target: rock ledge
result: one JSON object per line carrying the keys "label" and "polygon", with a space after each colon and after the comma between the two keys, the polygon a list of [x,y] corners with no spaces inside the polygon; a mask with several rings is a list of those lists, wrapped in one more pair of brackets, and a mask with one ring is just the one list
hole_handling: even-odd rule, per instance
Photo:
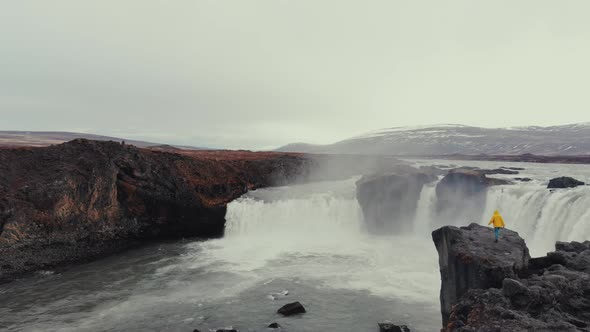
{"label": "rock ledge", "polygon": [[433,239],[438,250],[442,281],[441,294],[441,309],[443,316],[443,331],[590,331],[590,242],[556,243],[556,250],[544,257],[530,258],[526,245],[516,232],[505,230],[499,243],[494,243],[492,229],[475,224],[460,228],[447,226],[433,232]]}

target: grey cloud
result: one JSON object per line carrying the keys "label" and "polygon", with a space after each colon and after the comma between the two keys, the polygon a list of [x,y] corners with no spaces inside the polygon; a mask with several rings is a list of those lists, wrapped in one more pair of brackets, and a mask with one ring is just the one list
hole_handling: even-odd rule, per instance
{"label": "grey cloud", "polygon": [[586,91],[590,78],[590,24],[586,16],[590,9],[588,1],[342,1],[270,1],[95,1],[59,0],[43,2],[23,0],[5,3],[0,14],[0,110],[2,129],[47,130],[71,130],[82,127],[99,134],[115,134],[176,143],[237,148],[262,148],[297,141],[329,143],[376,128],[433,123],[459,123],[484,126],[543,125],[588,121],[587,111],[590,105]]}

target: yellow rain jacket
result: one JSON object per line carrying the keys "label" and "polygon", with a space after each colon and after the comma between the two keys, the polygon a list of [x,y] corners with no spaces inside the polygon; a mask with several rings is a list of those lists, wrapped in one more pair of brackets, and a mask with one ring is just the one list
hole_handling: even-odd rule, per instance
{"label": "yellow rain jacket", "polygon": [[494,227],[504,228],[506,226],[502,217],[499,213],[497,209],[488,224],[488,225],[493,224]]}

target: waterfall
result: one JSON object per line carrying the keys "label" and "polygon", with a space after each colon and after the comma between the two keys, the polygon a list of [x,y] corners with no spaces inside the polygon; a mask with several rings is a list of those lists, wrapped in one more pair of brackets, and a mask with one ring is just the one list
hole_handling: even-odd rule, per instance
{"label": "waterfall", "polygon": [[[581,241],[590,240],[590,187],[586,186],[570,189],[550,190],[540,183],[497,186],[488,189],[485,206],[482,206],[481,216],[480,220],[454,220],[450,223],[456,226],[463,226],[472,222],[487,225],[494,211],[498,209],[505,219],[507,228],[517,231],[526,241],[533,256],[541,256],[554,249],[555,241]],[[435,228],[442,226],[437,222],[436,205],[436,184],[425,185],[421,193],[414,223],[415,233],[429,233]]]}
{"label": "waterfall", "polygon": [[264,189],[250,193],[229,204],[226,216],[226,226],[225,233],[226,237],[234,238],[242,236],[267,236],[281,239],[285,241],[295,238],[303,241],[312,237],[330,239],[340,236],[357,236],[362,233],[364,227],[361,209],[355,195],[355,184],[356,178],[344,181],[324,182],[304,185],[271,189]]}
{"label": "waterfall", "polygon": [[[232,238],[243,236],[271,237],[286,241],[341,241],[365,234],[362,212],[355,196],[355,179],[311,185],[288,187],[275,190],[263,190],[249,194],[229,204],[227,213],[226,236]],[[480,220],[450,220],[451,225],[461,226],[474,222],[486,225],[494,210],[498,209],[504,217],[508,228],[517,231],[526,241],[533,256],[543,255],[553,249],[556,241],[582,241],[590,239],[590,187],[586,186],[570,189],[548,190],[542,182],[534,182],[492,187],[488,189],[486,200],[482,202]],[[436,182],[423,186],[418,202],[413,229],[414,235],[421,237],[429,237],[432,230],[441,226],[441,219],[436,212]]]}
{"label": "waterfall", "polygon": [[[294,278],[306,280],[317,286],[339,289],[362,290],[379,296],[401,298],[409,302],[417,301],[432,308],[434,312],[438,311],[438,304],[435,300],[439,290],[435,248],[428,237],[388,234],[377,236],[368,233],[365,227],[361,208],[356,198],[356,178],[352,180],[257,190],[229,203],[226,218],[226,230],[224,238],[217,241],[209,241],[202,245],[217,259],[216,266],[223,262],[221,270],[245,273],[263,280],[286,279],[290,280]],[[418,256],[402,254],[406,252],[421,252]],[[426,227],[428,220],[423,218]]]}
{"label": "waterfall", "polygon": [[495,209],[498,209],[506,221],[507,227],[517,231],[526,241],[533,256],[543,255],[548,251],[552,250],[556,241],[582,241],[590,239],[590,187],[584,186],[571,189],[562,189],[551,191],[540,185],[515,185],[507,186],[493,187],[489,189],[486,205],[481,222],[486,224]]}
{"label": "waterfall", "polygon": [[432,224],[434,219],[436,203],[436,188],[435,184],[427,184],[423,186],[417,206],[416,214],[414,222],[414,232],[417,234],[429,235],[433,228]]}
{"label": "waterfall", "polygon": [[231,237],[258,234],[270,234],[274,236],[291,236],[302,233],[314,235],[341,233],[359,233],[362,227],[362,217],[359,205],[355,198],[346,198],[327,193],[320,193],[301,198],[289,198],[272,201],[265,201],[246,196],[229,204],[226,219],[226,236]]}

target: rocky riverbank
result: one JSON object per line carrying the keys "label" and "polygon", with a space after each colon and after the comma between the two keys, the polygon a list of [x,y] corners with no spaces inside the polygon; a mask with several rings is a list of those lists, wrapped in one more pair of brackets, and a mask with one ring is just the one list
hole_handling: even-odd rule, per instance
{"label": "rocky riverbank", "polygon": [[234,152],[201,152],[187,155],[142,149],[114,142],[102,142],[79,139],[52,147],[0,149],[0,282],[10,280],[25,273],[81,261],[86,261],[128,248],[139,243],[156,239],[191,237],[217,237],[223,234],[225,220],[226,204],[251,189],[292,182],[311,168],[312,161],[301,154]]}
{"label": "rocky riverbank", "polygon": [[499,242],[494,244],[493,229],[474,224],[461,228],[446,226],[433,232],[433,239],[438,252],[442,284],[440,297],[444,331],[590,331],[590,242],[556,243],[556,250],[544,257],[530,258],[525,242],[516,232],[505,230]]}
{"label": "rocky riverbank", "polygon": [[72,263],[88,261],[121,251],[148,241],[192,237],[209,238],[223,236],[227,204],[250,190],[265,187],[303,182],[345,179],[358,174],[371,174],[389,172],[403,163],[391,157],[370,157],[358,155],[306,155],[294,153],[171,149],[167,148],[139,148],[119,142],[78,139],[67,143],[46,147],[0,148],[0,282],[5,282],[32,271],[51,269]]}

